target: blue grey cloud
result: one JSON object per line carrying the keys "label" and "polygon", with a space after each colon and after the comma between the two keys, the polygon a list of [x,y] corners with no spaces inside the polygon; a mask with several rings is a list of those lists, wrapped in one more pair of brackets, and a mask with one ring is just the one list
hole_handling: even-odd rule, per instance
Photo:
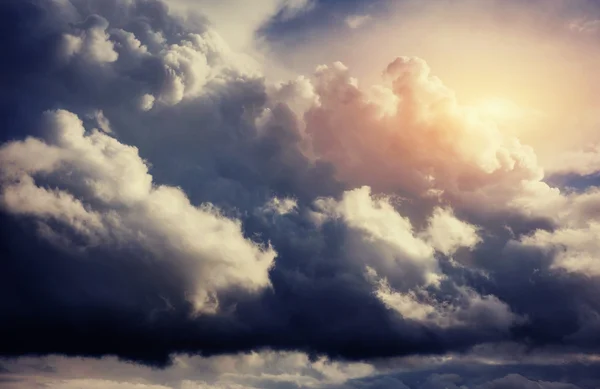
{"label": "blue grey cloud", "polygon": [[[6,0],[0,6],[0,44],[8,55],[0,66],[0,225],[0,327],[4,340],[0,352],[3,357],[60,355],[91,357],[113,356],[147,365],[165,367],[181,354],[209,356],[267,350],[307,353],[314,362],[324,355],[331,360],[379,363],[385,358],[471,353],[476,346],[510,342],[535,351],[553,348],[565,356],[598,353],[598,276],[594,253],[596,193],[588,187],[579,194],[565,193],[545,183],[532,149],[483,122],[474,123],[423,60],[405,57],[394,59],[384,72],[393,85],[370,92],[360,88],[342,63],[319,67],[314,76],[273,85],[244,55],[234,52],[203,17],[179,19],[161,1]],[[587,383],[562,384],[552,373],[532,375],[525,368],[489,373],[480,382],[464,371],[437,371],[418,378],[389,373],[345,382],[350,388],[502,388],[506,387],[585,388]],[[296,24],[315,10],[285,21]],[[281,14],[265,30],[276,32]],[[323,2],[316,9],[339,6]]]}

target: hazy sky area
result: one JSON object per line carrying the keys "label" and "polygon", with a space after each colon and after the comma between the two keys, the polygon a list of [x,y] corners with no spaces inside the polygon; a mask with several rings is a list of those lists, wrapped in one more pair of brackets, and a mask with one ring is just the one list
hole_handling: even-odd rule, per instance
{"label": "hazy sky area", "polygon": [[600,0],[0,0],[0,199],[0,389],[600,389]]}

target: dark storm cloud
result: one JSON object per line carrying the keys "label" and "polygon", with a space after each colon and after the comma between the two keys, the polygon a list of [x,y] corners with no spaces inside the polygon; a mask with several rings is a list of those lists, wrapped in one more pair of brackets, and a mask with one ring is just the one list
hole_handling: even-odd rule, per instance
{"label": "dark storm cloud", "polygon": [[[135,259],[143,254],[133,249],[116,250],[98,249],[86,251],[82,256],[47,245],[33,231],[38,227],[31,221],[3,215],[3,295],[3,330],[9,340],[2,350],[5,355],[59,353],[94,356],[112,354],[153,364],[165,364],[171,352],[223,353],[265,347],[300,350],[356,358],[372,355],[393,355],[399,352],[442,351],[447,346],[417,327],[399,323],[372,295],[360,269],[345,270],[336,242],[345,231],[335,228],[323,236],[304,220],[290,220],[285,236],[276,236],[273,229],[247,217],[247,235],[263,234],[261,239],[273,241],[280,253],[277,266],[271,272],[273,288],[257,300],[235,296],[236,313],[190,319],[191,309],[180,286],[181,272],[164,263]],[[147,56],[139,63],[119,53],[118,61],[110,51],[97,53],[92,46],[87,57],[66,60],[60,56],[65,33],[91,35],[93,29],[130,28],[151,52],[153,43],[148,37],[160,32],[166,40],[176,41],[181,31],[179,25],[166,15],[164,6],[156,1],[137,2],[127,8],[120,2],[99,3],[73,2],[74,6],[42,1],[28,2],[15,1],[2,4],[7,26],[15,25],[16,33],[2,35],[7,41],[12,35],[28,44],[13,44],[16,53],[3,74],[12,74],[10,88],[2,94],[16,108],[3,118],[9,131],[5,138],[19,138],[42,131],[35,119],[47,108],[65,108],[83,115],[100,108],[109,119],[118,136],[125,142],[135,144],[154,167],[150,170],[159,182],[182,186],[194,202],[209,201],[241,210],[242,214],[267,200],[272,194],[291,195],[306,203],[317,196],[340,193],[327,165],[313,165],[298,151],[294,120],[286,106],[277,106],[262,138],[256,138],[252,115],[267,102],[261,79],[234,80],[198,102],[183,102],[173,107],[157,107],[143,118],[128,115],[140,93],[159,93],[164,83],[164,71],[155,56]],[[353,322],[347,330],[340,329],[351,317]],[[102,12],[102,16],[88,15],[91,11]],[[450,344],[468,341],[447,340]]]}
{"label": "dark storm cloud", "polygon": [[[296,231],[297,239],[306,238],[300,245],[279,245],[279,261],[271,274],[273,291],[266,292],[260,300],[235,299],[237,306],[235,313],[189,319],[191,308],[183,295],[176,270],[157,263],[131,263],[125,253],[97,252],[82,258],[71,258],[51,246],[42,244],[36,236],[15,231],[2,235],[10,257],[4,260],[2,278],[3,291],[2,330],[7,336],[2,349],[4,355],[63,353],[69,355],[97,356],[110,354],[150,364],[166,364],[170,353],[179,352],[210,354],[241,351],[266,347],[357,359],[427,352],[442,352],[449,348],[464,348],[473,342],[490,338],[488,333],[477,334],[477,328],[458,330],[437,334],[395,318],[376,300],[357,270],[345,269],[336,247],[344,231],[333,228],[324,238],[311,231]],[[2,225],[16,229],[17,223],[4,219]],[[223,296],[222,305],[227,308],[227,296]],[[313,246],[323,246],[317,254]]]}
{"label": "dark storm cloud", "polygon": [[[268,273],[270,286],[250,294],[241,282],[218,290],[219,312],[197,315],[187,295],[194,282],[186,262],[178,262],[179,250],[168,250],[171,234],[147,251],[137,240],[117,246],[112,239],[88,246],[85,235],[49,218],[35,217],[38,207],[16,215],[8,209],[1,214],[0,327],[4,339],[0,351],[4,356],[58,354],[92,356],[112,355],[153,365],[166,365],[172,353],[216,354],[268,348],[355,359],[466,350],[477,343],[514,339],[537,345],[554,343],[597,350],[594,320],[582,320],[582,314],[598,312],[597,287],[582,277],[551,274],[549,260],[538,251],[517,247],[503,249],[510,236],[489,228],[494,235],[473,252],[456,258],[464,267],[457,267],[440,253],[441,270],[430,268],[429,273],[449,275],[438,291],[422,289],[427,296],[447,302],[460,313],[441,311],[439,321],[449,315],[450,324],[430,325],[401,317],[374,294],[374,288],[393,299],[428,275],[425,271],[405,280],[386,272],[372,279],[365,275],[365,262],[380,272],[385,268],[378,256],[409,257],[404,263],[421,269],[403,241],[377,241],[367,222],[352,226],[352,197],[342,193],[354,187],[338,178],[332,163],[308,159],[304,152],[299,120],[288,105],[271,102],[264,80],[227,62],[225,51],[200,19],[188,25],[168,15],[166,6],[156,1],[80,1],[66,2],[7,0],[0,5],[0,43],[8,55],[0,67],[0,125],[4,141],[34,136],[42,140],[45,155],[31,155],[31,161],[56,151],[70,153],[60,164],[43,166],[52,173],[35,179],[49,190],[69,185],[85,199],[85,184],[97,179],[100,189],[115,183],[119,193],[135,175],[126,169],[144,159],[156,184],[180,187],[194,205],[209,202],[220,207],[224,215],[241,219],[245,239],[272,244],[278,256]],[[80,149],[49,132],[43,111],[65,109],[83,118],[88,132],[71,139],[86,144],[102,140],[106,178],[85,170],[92,157],[86,153],[72,157]],[[103,232],[114,210],[138,215],[139,209],[118,198],[108,205],[91,202],[77,212],[100,225],[93,233]],[[506,219],[468,219],[480,225],[509,225],[517,234],[530,232],[536,227],[553,228],[543,220],[521,220],[506,214]],[[296,198],[298,210],[285,214],[265,211],[263,207],[273,196]],[[387,223],[387,215],[396,216],[395,208],[381,216],[381,205],[366,197],[373,215]],[[50,231],[73,242],[68,249],[39,235]],[[149,225],[133,218],[114,225],[142,231]],[[119,165],[111,147],[130,158],[125,167]],[[416,240],[417,252],[427,245],[407,232],[406,241]],[[6,152],[7,160],[17,166],[20,156]],[[265,124],[257,124],[268,106],[271,115]],[[327,109],[312,113],[314,121],[327,115]],[[314,200],[330,196],[320,210]],[[60,111],[48,114],[62,118],[71,116]],[[191,57],[190,51],[203,53],[200,58]],[[389,277],[390,288],[378,277]],[[183,215],[197,209],[189,205]],[[324,222],[315,223],[315,212]],[[191,38],[193,32],[204,38]]]}

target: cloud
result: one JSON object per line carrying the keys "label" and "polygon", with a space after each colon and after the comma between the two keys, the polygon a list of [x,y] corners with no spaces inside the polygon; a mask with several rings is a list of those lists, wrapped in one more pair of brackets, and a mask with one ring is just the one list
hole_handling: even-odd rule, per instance
{"label": "cloud", "polygon": [[115,62],[118,58],[118,54],[114,49],[114,43],[110,41],[106,30],[108,26],[107,20],[99,16],[92,16],[76,27],[79,31],[74,34],[65,34],[63,37],[63,42],[65,53],[68,59],[74,56],[79,56],[86,61],[94,63],[106,63]]}
{"label": "cloud", "polygon": [[[342,220],[352,231],[354,236],[347,240],[348,254],[346,258],[365,265],[367,278],[373,283],[375,296],[387,307],[396,312],[403,318],[423,324],[444,328],[456,326],[475,326],[481,330],[489,325],[501,329],[509,329],[518,319],[507,305],[493,296],[481,296],[474,290],[462,287],[454,287],[453,301],[438,301],[426,288],[439,288],[442,281],[446,278],[435,255],[437,251],[449,256],[460,247],[473,247],[478,241],[475,228],[456,219],[450,210],[436,208],[425,230],[421,232],[414,231],[410,220],[399,215],[387,198],[372,199],[369,188],[364,187],[344,193],[342,200],[324,199],[317,200],[316,205],[320,211],[312,216],[318,224],[331,220]],[[392,287],[387,279],[379,276],[378,272],[388,275],[399,291]],[[452,293],[446,288],[445,293]]]}
{"label": "cloud", "polygon": [[435,373],[428,375],[419,375],[420,380],[408,379],[409,385],[402,381],[403,377],[384,375],[364,380],[351,381],[342,388],[371,388],[386,389],[390,388],[429,389],[465,389],[469,388],[480,389],[491,389],[510,388],[527,389],[531,388],[554,389],[579,389],[580,386],[564,382],[552,382],[527,378],[519,374],[509,374],[502,377],[486,380],[485,378],[473,379],[466,374],[464,376],[454,373]]}
{"label": "cloud", "polygon": [[274,197],[265,205],[264,210],[266,212],[272,212],[280,215],[284,215],[293,212],[297,209],[297,201],[291,198],[285,198],[281,199]]}
{"label": "cloud", "polygon": [[446,255],[452,255],[459,247],[466,247],[473,248],[476,244],[480,242],[476,227],[457,219],[453,214],[452,210],[448,209],[436,208],[429,220],[429,227],[425,233],[427,241],[437,250]]}
{"label": "cloud", "polygon": [[140,99],[140,109],[144,111],[149,111],[153,106],[155,101],[155,97],[152,95],[148,94],[144,94]]}
{"label": "cloud", "polygon": [[348,27],[352,29],[356,29],[362,26],[371,20],[371,16],[369,15],[351,15],[346,18],[345,21]]}
{"label": "cloud", "polygon": [[401,279],[408,285],[429,284],[435,284],[439,282],[440,272],[433,248],[414,234],[412,226],[409,220],[396,212],[388,199],[372,199],[369,187],[363,187],[344,193],[342,201],[337,202],[333,199],[320,199],[316,201],[316,205],[319,210],[313,217],[317,223],[339,219],[355,233],[357,237],[348,240],[349,250],[349,256],[354,256],[356,261],[387,270],[386,274],[395,268],[402,273]]}
{"label": "cloud", "polygon": [[[528,353],[511,356],[520,358],[521,364],[499,359],[491,363],[471,363],[467,365],[457,359],[475,357],[471,353],[452,356],[417,358],[413,365],[407,360],[378,361],[373,364],[336,362],[322,358],[312,360],[302,353],[286,353],[266,351],[206,358],[185,356],[177,356],[173,365],[165,369],[156,369],[120,361],[115,358],[92,359],[51,356],[40,358],[22,358],[3,361],[10,372],[0,374],[0,382],[8,388],[60,387],[94,388],[98,387],[133,388],[166,388],[173,389],[188,388],[264,388],[275,389],[299,387],[337,389],[360,388],[408,388],[412,389],[443,388],[525,388],[531,387],[554,388],[582,388],[593,387],[599,376],[594,371],[598,362],[589,361],[581,365],[565,360],[563,355],[552,364],[538,362],[533,364],[527,358]],[[495,349],[493,354],[499,358],[505,355],[499,349]]]}
{"label": "cloud", "polygon": [[[453,90],[434,75],[426,61],[416,57],[397,57],[383,69],[382,85],[364,86],[341,61],[318,67],[314,74],[271,83],[263,69],[231,47],[203,17],[176,17],[158,0],[116,1],[25,2],[10,0],[1,4],[0,22],[10,33],[0,37],[10,56],[3,64],[1,101],[0,192],[2,224],[0,274],[0,329],[8,340],[1,354],[8,356],[60,354],[93,357],[113,356],[153,366],[193,362],[194,356],[212,357],[208,370],[229,378],[193,375],[185,385],[294,387],[364,383],[387,358],[455,358],[483,345],[511,344],[560,353],[597,353],[598,306],[595,273],[597,190],[591,187],[575,194],[547,183],[534,148],[520,142],[517,131],[504,132],[494,116],[460,102]],[[306,10],[307,2],[240,4],[231,22],[247,17],[253,26],[278,12]],[[463,372],[427,372],[418,385],[471,385]],[[380,385],[417,386],[405,377],[370,377]],[[98,376],[80,384],[124,385],[132,380]],[[214,3],[206,12],[227,19],[227,8]],[[501,378],[512,372],[501,371],[487,381]],[[171,385],[170,380],[156,380],[156,385]],[[237,359],[230,354],[250,353]]]}
{"label": "cloud", "polygon": [[[334,165],[340,178],[355,184],[368,184],[376,190],[405,193],[414,196],[438,193],[472,203],[500,204],[514,197],[522,182],[537,181],[543,177],[533,150],[516,139],[500,132],[494,123],[459,105],[452,91],[443,85],[441,81],[432,75],[426,63],[418,58],[401,57],[391,62],[384,73],[391,79],[391,90],[396,105],[395,114],[381,118],[377,113],[388,109],[378,107],[359,86],[342,64],[321,68],[316,72],[316,89],[321,105],[306,113],[307,131],[313,138],[313,145],[317,154]],[[499,182],[512,182],[518,185],[503,185],[502,192],[496,190]]]}
{"label": "cloud", "polygon": [[596,259],[597,245],[597,239],[599,231],[598,212],[600,205],[600,199],[597,187],[590,187],[580,193],[575,192],[565,195],[553,204],[554,216],[556,223],[556,229],[550,230],[537,229],[514,243],[527,248],[538,248],[550,261],[550,268],[554,270],[561,270],[594,278],[600,275],[600,268]]}
{"label": "cloud", "polygon": [[179,14],[188,16],[194,13],[203,15],[220,31],[230,44],[240,50],[250,50],[255,43],[253,38],[262,27],[273,21],[287,21],[312,10],[318,2],[313,0],[261,0],[250,3],[240,0],[227,0],[219,2],[213,2],[209,1],[201,3],[191,0],[169,0],[168,4]]}
{"label": "cloud", "polygon": [[296,16],[309,11],[314,8],[317,2],[313,0],[287,0],[280,2],[280,9],[278,12],[279,17],[283,19],[284,21],[296,17]]}
{"label": "cloud", "polygon": [[596,33],[600,27],[600,20],[593,19],[591,20],[582,19],[578,19],[572,21],[568,23],[568,29],[577,33],[590,34]]}
{"label": "cloud", "polygon": [[377,274],[373,272],[369,273],[376,283],[376,295],[385,305],[407,319],[414,320],[420,323],[446,328],[456,326],[467,326],[475,324],[479,329],[489,326],[504,332],[514,324],[522,320],[512,313],[507,305],[494,296],[481,296],[471,289],[458,289],[458,297],[456,302],[438,301],[423,290],[411,291],[404,293],[393,290],[385,279],[378,279]]}
{"label": "cloud", "polygon": [[[103,387],[152,389],[165,388],[173,389],[188,388],[253,388],[312,387],[317,388],[341,384],[348,380],[366,376],[376,371],[372,365],[365,363],[349,363],[333,361],[323,358],[311,359],[305,354],[294,352],[279,352],[263,351],[249,353],[205,358],[180,355],[175,358],[172,366],[161,370],[119,361],[115,358],[89,359],[77,359],[54,356],[44,357],[42,361],[32,358],[21,358],[7,361],[7,366],[10,370],[0,377],[10,377],[23,388],[36,387],[43,385],[50,387],[65,387],[90,388]],[[52,367],[52,371],[40,368],[44,364]]]}
{"label": "cloud", "polygon": [[595,174],[600,171],[600,154],[597,147],[593,147],[590,149],[565,152],[556,156],[552,163],[547,166],[546,169],[550,174],[560,175],[571,174],[575,174],[583,176]]}
{"label": "cloud", "polygon": [[[84,126],[77,116],[67,111],[46,112],[48,144],[32,137],[23,142],[6,143],[0,150],[1,174],[3,178],[2,207],[9,213],[34,217],[44,224],[44,236],[68,242],[72,233],[85,240],[83,247],[102,245],[118,246],[135,244],[157,259],[168,259],[187,269],[191,289],[187,292],[197,311],[217,309],[209,305],[218,291],[234,285],[256,291],[269,285],[268,271],[276,254],[271,248],[263,248],[244,239],[239,221],[233,221],[223,217],[210,203],[195,208],[178,188],[154,185],[145,165],[135,148],[122,144],[95,129],[86,136]],[[70,179],[59,182],[52,190],[36,183],[36,178],[41,176],[41,180],[67,174]],[[64,234],[56,231],[47,224],[57,222],[70,229]],[[22,158],[34,153],[39,157],[34,167]]]}
{"label": "cloud", "polygon": [[169,389],[171,388],[161,385],[144,384],[138,383],[103,380],[77,379],[76,380],[58,381],[52,381],[44,383],[44,386],[48,388],[60,388],[95,389]]}
{"label": "cloud", "polygon": [[552,268],[556,269],[562,269],[568,272],[578,273],[592,277],[596,277],[600,275],[600,264],[595,255],[598,251],[597,245],[599,234],[599,223],[593,222],[586,228],[575,229],[573,228],[562,228],[552,232],[542,231],[537,231],[532,235],[522,239],[522,243],[528,246],[538,247],[553,256]]}
{"label": "cloud", "polygon": [[503,378],[497,379],[479,386],[477,388],[485,389],[520,388],[527,389],[531,388],[552,389],[577,389],[577,386],[567,383],[552,382],[536,381],[530,380],[518,374],[511,374]]}

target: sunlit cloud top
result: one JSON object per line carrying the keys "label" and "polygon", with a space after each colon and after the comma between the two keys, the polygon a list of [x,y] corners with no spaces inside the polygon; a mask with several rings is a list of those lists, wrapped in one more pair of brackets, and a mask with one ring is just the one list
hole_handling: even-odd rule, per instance
{"label": "sunlit cloud top", "polygon": [[197,0],[8,0],[0,3],[0,43],[7,55],[0,65],[0,270],[0,388],[157,389],[227,388],[590,389],[599,387],[600,275],[600,138],[598,113],[600,6],[592,1],[481,1]]}

